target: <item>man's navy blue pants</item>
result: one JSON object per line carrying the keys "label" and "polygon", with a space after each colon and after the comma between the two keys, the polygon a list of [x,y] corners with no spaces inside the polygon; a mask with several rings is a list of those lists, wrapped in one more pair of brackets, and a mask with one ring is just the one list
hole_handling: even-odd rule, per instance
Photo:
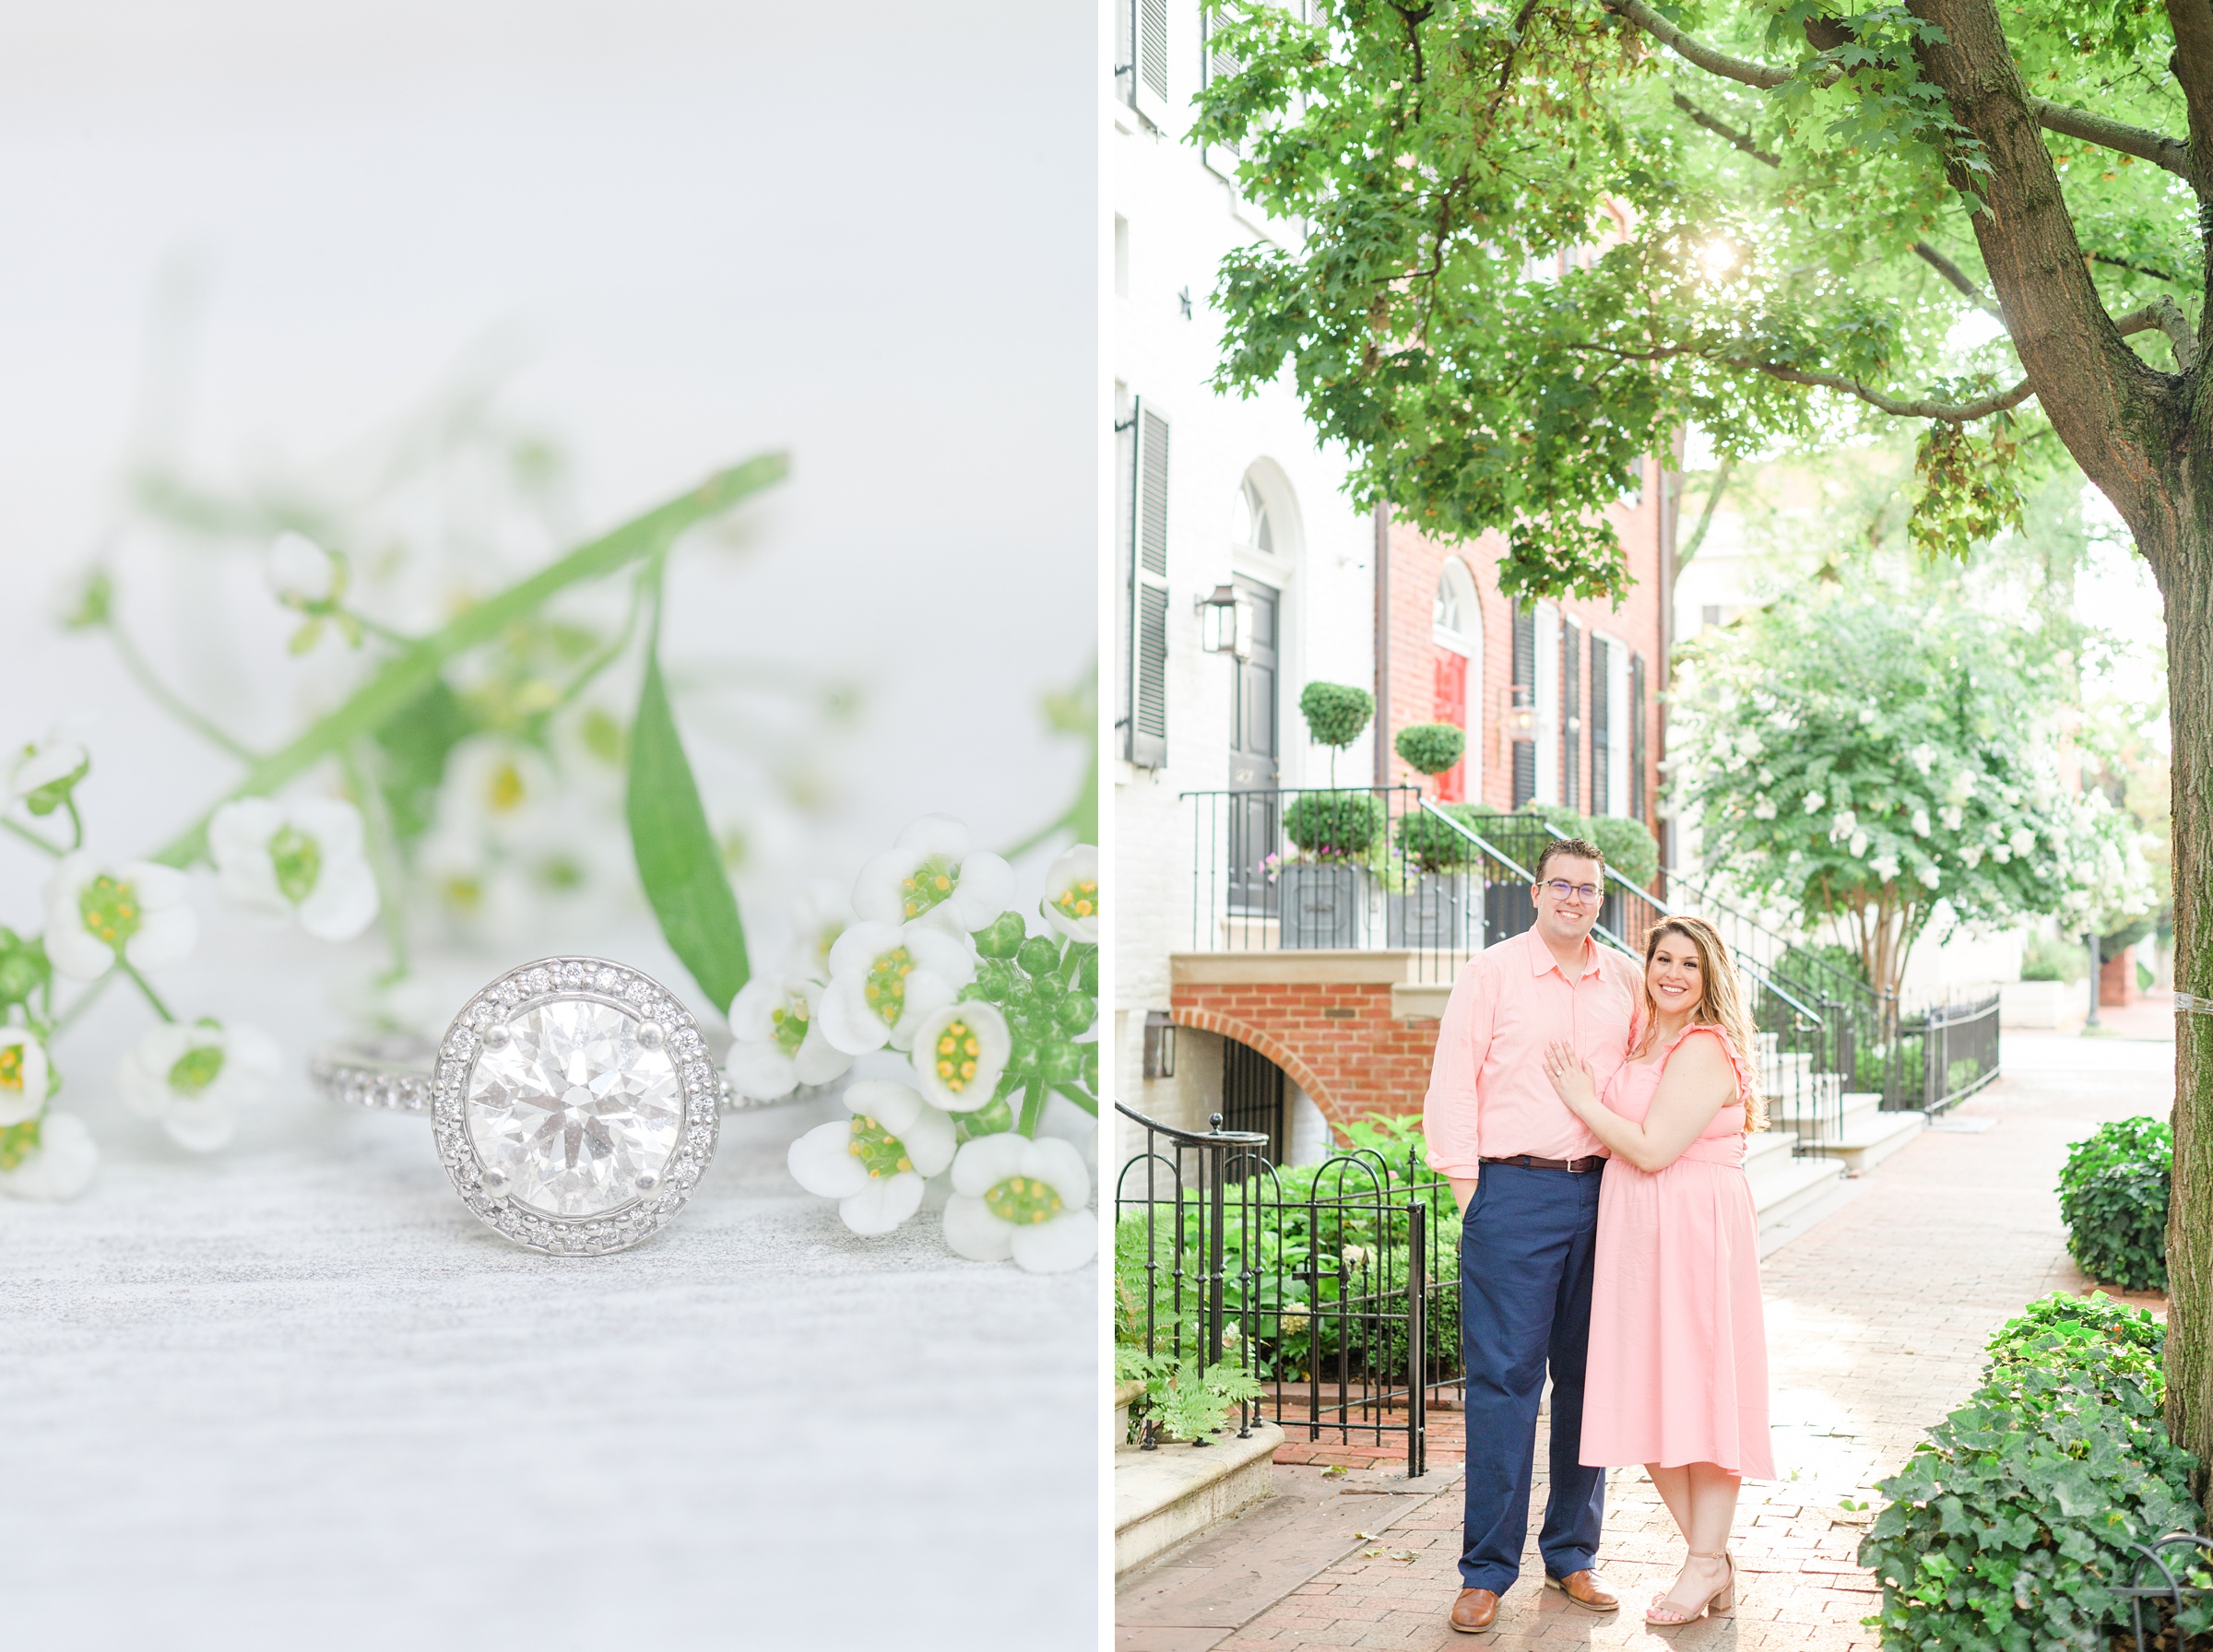
{"label": "man's navy blue pants", "polygon": [[1466,1388],[1466,1467],[1462,1575],[1463,1587],[1505,1593],[1518,1576],[1529,1516],[1537,1414],[1548,1364],[1551,1377],[1550,1485],[1539,1545],[1547,1573],[1559,1577],[1593,1565],[1603,1520],[1605,1470],[1579,1462],[1600,1175],[1485,1162],[1464,1216],[1461,1246],[1462,1325]]}

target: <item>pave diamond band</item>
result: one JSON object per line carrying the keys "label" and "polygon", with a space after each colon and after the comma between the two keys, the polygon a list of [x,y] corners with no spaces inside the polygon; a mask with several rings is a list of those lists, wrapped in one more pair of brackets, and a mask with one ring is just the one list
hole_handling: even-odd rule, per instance
{"label": "pave diamond band", "polygon": [[658,1231],[680,1210],[714,1155],[720,1113],[739,1105],[687,1009],[649,976],[600,958],[552,958],[516,967],[471,997],[424,1066],[396,1058],[391,1049],[322,1051],[311,1064],[311,1077],[328,1097],[353,1104],[431,1115],[439,1156],[457,1193],[479,1219],[513,1241],[548,1254],[600,1254],[627,1248]]}

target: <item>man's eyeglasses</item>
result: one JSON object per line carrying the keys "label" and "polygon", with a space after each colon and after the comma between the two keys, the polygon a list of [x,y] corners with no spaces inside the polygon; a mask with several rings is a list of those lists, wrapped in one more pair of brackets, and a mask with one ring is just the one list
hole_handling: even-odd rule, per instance
{"label": "man's eyeglasses", "polygon": [[1556,900],[1563,902],[1572,900],[1581,903],[1588,903],[1596,899],[1601,891],[1593,884],[1571,884],[1564,880],[1555,879],[1542,886],[1550,890]]}

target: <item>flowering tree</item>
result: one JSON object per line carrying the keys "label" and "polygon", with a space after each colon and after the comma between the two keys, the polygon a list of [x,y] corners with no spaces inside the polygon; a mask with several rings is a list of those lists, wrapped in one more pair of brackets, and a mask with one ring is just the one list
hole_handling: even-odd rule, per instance
{"label": "flowering tree", "polygon": [[1877,990],[1896,988],[1911,949],[1941,900],[1969,923],[2058,913],[2087,928],[2118,909],[2148,907],[2152,891],[2130,824],[2100,790],[2068,785],[2062,773],[2054,712],[2066,702],[2061,673],[2016,629],[1938,597],[1905,604],[1888,594],[1826,591],[1780,601],[1696,646],[1677,696],[1682,758],[1673,775],[1676,801],[1698,814],[1705,859],[1754,896],[1793,910],[1810,929],[1833,920],[1846,926]]}

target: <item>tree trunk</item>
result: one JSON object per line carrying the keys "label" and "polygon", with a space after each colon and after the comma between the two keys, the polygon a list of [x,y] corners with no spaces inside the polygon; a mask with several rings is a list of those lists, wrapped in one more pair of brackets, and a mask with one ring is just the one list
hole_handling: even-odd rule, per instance
{"label": "tree trunk", "polygon": [[[2200,1466],[2194,1488],[2203,1503],[2213,1493],[2207,1469],[2213,1465],[2213,1017],[2183,1012],[2176,1017],[2174,1156],[2168,1240],[2170,1292],[2167,1351],[2167,1420],[2172,1438],[2197,1457]],[[2162,559],[2168,645],[2172,761],[2172,832],[2177,990],[2213,998],[2213,902],[2204,898],[2213,873],[2213,836],[2204,817],[2208,784],[2213,782],[2213,546],[2202,540],[2181,556]]]}

